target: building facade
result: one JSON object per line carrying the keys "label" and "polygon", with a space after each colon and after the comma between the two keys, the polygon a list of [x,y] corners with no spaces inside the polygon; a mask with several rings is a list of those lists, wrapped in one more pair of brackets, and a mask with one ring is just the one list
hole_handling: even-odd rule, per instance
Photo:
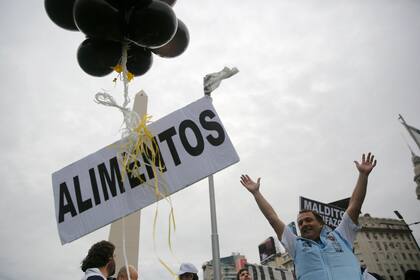
{"label": "building facade", "polygon": [[377,273],[388,280],[403,280],[405,271],[412,269],[420,270],[420,250],[411,230],[403,220],[380,218],[373,218],[368,214],[359,217],[359,223],[362,227],[356,238],[354,245],[354,251],[362,266],[367,267],[368,271]]}
{"label": "building facade", "polygon": [[416,155],[412,152],[412,160],[414,168],[414,174],[415,172],[414,181],[415,181],[417,185],[416,190],[416,195],[418,200],[420,200],[420,157]]}
{"label": "building facade", "polygon": [[[243,267],[244,267],[247,262],[246,257],[238,253],[232,253],[232,255],[227,257],[220,258],[221,276],[221,280],[236,280],[237,271]],[[202,266],[203,272],[203,276],[204,280],[210,280],[214,279],[213,276],[213,268],[212,261],[206,261]]]}

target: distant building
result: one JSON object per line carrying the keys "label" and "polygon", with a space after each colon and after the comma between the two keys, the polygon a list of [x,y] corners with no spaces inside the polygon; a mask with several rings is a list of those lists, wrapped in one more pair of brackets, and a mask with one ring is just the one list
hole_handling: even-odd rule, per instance
{"label": "distant building", "polygon": [[420,157],[415,154],[412,151],[412,160],[414,168],[414,174],[415,172],[414,181],[415,181],[417,185],[416,190],[417,199],[420,200]]}
{"label": "distant building", "polygon": [[374,272],[382,276],[388,280],[403,280],[405,271],[409,269],[415,269],[420,270],[420,250],[411,230],[406,223],[402,220],[382,218],[373,218],[368,214],[359,217],[359,223],[362,227],[356,238],[354,245],[354,251],[362,266],[367,267],[369,272]]}
{"label": "distant building", "polygon": [[[407,143],[412,155],[412,160],[414,167],[414,171],[415,175],[414,180],[415,181],[417,185],[416,190],[417,199],[420,200],[420,157],[414,154],[414,153],[409,144]],[[408,132],[419,149],[420,149],[420,129],[418,129],[412,126],[407,124],[404,119],[400,114],[398,118],[400,120],[402,125],[406,128]]]}
{"label": "distant building", "polygon": [[[247,262],[246,257],[238,253],[232,253],[232,255],[227,257],[220,258],[221,276],[221,280],[236,280],[236,275],[238,270],[244,267]],[[213,268],[212,261],[206,261],[202,266],[203,272],[203,276],[204,280],[210,280],[214,279],[213,276]]]}

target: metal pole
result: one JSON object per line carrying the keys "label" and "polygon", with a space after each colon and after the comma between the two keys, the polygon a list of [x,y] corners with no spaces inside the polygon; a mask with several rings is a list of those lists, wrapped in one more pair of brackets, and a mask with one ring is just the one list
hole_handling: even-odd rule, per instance
{"label": "metal pole", "polygon": [[[211,219],[211,228],[212,232],[211,234],[212,246],[213,268],[213,280],[221,280],[220,254],[219,247],[219,242],[217,230],[217,224],[216,211],[214,190],[214,186],[213,175],[208,176],[209,186],[210,209]],[[222,80],[230,77],[238,73],[238,69],[234,67],[230,70],[228,67],[224,67],[222,71],[206,75],[203,80],[204,91],[204,95],[210,96],[212,91],[214,91],[220,84]]]}
{"label": "metal pole", "polygon": [[219,242],[217,229],[217,225],[216,210],[215,201],[214,184],[213,175],[208,176],[209,188],[210,207],[211,221],[211,233],[212,246],[213,268],[213,279],[216,280],[220,280],[221,278],[220,255],[219,246]]}
{"label": "metal pole", "polygon": [[[212,259],[213,269],[213,280],[221,280],[220,254],[219,245],[219,241],[217,227],[217,219],[216,212],[215,197],[214,184],[213,175],[208,176],[209,188],[210,211],[211,221],[211,231],[212,251],[212,255],[213,261]],[[210,96],[211,92],[210,92],[204,94]]]}

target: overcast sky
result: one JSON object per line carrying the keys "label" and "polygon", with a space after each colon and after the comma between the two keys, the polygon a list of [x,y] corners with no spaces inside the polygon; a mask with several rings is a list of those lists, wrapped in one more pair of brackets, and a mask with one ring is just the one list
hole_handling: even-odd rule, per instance
{"label": "overcast sky", "polygon": [[[420,128],[420,2],[406,0],[356,1],[319,1],[179,0],[174,7],[175,14],[189,27],[191,41],[186,53],[175,59],[156,58],[150,71],[130,84],[131,97],[142,88],[149,96],[148,112],[156,120],[202,97],[202,80],[204,75],[221,70],[225,66],[236,66],[241,72],[225,82],[213,93],[214,105],[241,159],[239,163],[214,175],[221,257],[236,252],[245,254],[249,262],[258,262],[258,244],[273,233],[250,195],[239,183],[239,177],[243,172],[262,179],[261,189],[285,222],[295,220],[300,196],[327,202],[349,197],[358,175],[353,160],[358,160],[363,152],[372,151],[379,161],[370,178],[368,192],[362,211],[374,217],[396,218],[392,211],[398,210],[408,223],[420,220],[420,201],[416,199],[411,156],[405,141],[411,145],[416,153],[420,152],[398,121],[398,114],[402,114],[410,125]],[[122,116],[117,110],[96,104],[93,100],[95,93],[103,89],[110,90],[120,103],[122,87],[113,88],[112,80],[115,74],[97,78],[85,74],[78,65],[75,52],[85,36],[81,33],[67,31],[56,26],[45,14],[43,1],[1,1],[0,78],[2,91],[0,117],[2,132],[1,138],[0,239],[0,279],[78,279],[82,274],[78,266],[92,243],[108,238],[109,226],[64,246],[60,244],[55,217],[51,178],[52,173],[119,139]],[[176,271],[180,261],[191,261],[198,267],[211,258],[210,219],[207,181],[203,180],[172,196],[178,229],[174,237],[174,257],[168,254],[167,239],[167,208],[162,202],[160,212],[157,253]],[[142,279],[170,279],[169,275],[159,263],[152,245],[152,219],[155,207],[142,210],[139,272]],[[420,242],[420,225],[411,228]]]}

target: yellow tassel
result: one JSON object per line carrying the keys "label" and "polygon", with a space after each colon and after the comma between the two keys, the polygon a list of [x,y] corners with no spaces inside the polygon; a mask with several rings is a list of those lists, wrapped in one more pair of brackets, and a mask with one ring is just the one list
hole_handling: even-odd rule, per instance
{"label": "yellow tassel", "polygon": [[114,68],[114,72],[115,71],[118,73],[122,73],[123,72],[123,68],[121,64],[117,64]]}
{"label": "yellow tassel", "polygon": [[127,77],[128,81],[131,81],[134,77],[134,76],[131,72],[127,71]]}
{"label": "yellow tassel", "polygon": [[[118,73],[118,75],[116,79],[115,77],[113,81],[116,82],[117,78],[120,77],[123,72],[123,68],[121,64],[117,64],[113,69],[114,71]],[[133,74],[129,71],[127,71],[127,79],[129,82],[134,79],[134,74]]]}
{"label": "yellow tassel", "polygon": [[[168,237],[168,245],[170,252],[174,255],[172,247],[172,239],[171,232],[176,230],[175,216],[173,206],[170,197],[168,196],[169,192],[165,182],[162,180],[160,184],[164,190],[159,190],[159,178],[162,178],[162,173],[164,169],[163,161],[160,157],[159,146],[147,126],[151,121],[152,116],[144,115],[137,126],[133,131],[136,137],[128,137],[128,141],[125,145],[121,147],[123,156],[122,161],[123,173],[128,172],[127,176],[135,176],[143,183],[139,170],[140,167],[137,163],[137,159],[144,155],[148,158],[152,169],[154,180],[153,188],[155,193],[156,201],[156,208],[153,223],[153,241],[155,254],[158,255],[156,251],[156,231],[158,215],[158,201],[161,199],[165,199],[170,205]],[[177,277],[176,273],[159,257],[157,258],[161,264],[173,277]]]}

